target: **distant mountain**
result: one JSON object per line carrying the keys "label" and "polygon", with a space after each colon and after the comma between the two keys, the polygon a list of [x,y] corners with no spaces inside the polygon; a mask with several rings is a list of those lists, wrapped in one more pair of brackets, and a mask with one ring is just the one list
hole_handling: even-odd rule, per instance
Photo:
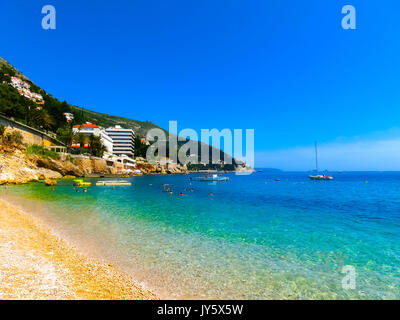
{"label": "distant mountain", "polygon": [[282,170],[274,168],[262,168],[258,169],[263,171],[261,172],[268,173],[278,173],[283,172]]}

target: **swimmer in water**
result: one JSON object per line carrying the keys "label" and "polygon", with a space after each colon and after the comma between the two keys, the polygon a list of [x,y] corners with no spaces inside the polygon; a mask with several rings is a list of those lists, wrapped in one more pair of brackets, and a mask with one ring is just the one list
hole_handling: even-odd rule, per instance
{"label": "swimmer in water", "polygon": [[183,196],[183,192],[180,192],[180,196]]}
{"label": "swimmer in water", "polygon": [[213,196],[213,194],[214,193],[210,192],[210,196]]}
{"label": "swimmer in water", "polygon": [[87,192],[87,188],[84,188],[83,191],[84,192],[86,193]]}

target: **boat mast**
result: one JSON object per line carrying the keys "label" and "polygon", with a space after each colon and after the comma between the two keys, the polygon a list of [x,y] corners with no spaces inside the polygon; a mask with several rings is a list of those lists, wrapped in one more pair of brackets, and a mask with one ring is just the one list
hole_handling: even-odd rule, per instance
{"label": "boat mast", "polygon": [[317,141],[315,141],[315,155],[316,165],[316,169],[317,173],[319,171],[318,166],[318,156],[317,145]]}

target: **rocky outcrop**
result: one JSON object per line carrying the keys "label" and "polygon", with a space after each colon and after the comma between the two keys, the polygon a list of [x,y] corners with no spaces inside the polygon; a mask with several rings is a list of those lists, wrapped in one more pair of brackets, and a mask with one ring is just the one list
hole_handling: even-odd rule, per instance
{"label": "rocky outcrop", "polygon": [[44,180],[45,185],[48,186],[55,186],[57,185],[57,181],[55,180],[49,179],[45,179],[47,180]]}
{"label": "rocky outcrop", "polygon": [[161,163],[151,164],[149,163],[142,158],[137,158],[136,161],[135,168],[136,170],[140,170],[145,174],[184,174],[188,173],[188,169],[187,169],[186,165],[183,166],[179,164],[159,164]]}
{"label": "rocky outcrop", "polygon": [[87,158],[81,157],[83,158],[76,158],[75,157],[74,162],[79,170],[85,175],[90,174],[108,174],[112,173],[110,168],[107,165],[106,160],[98,158]]}
{"label": "rocky outcrop", "polygon": [[167,173],[172,174],[181,174],[188,173],[188,170],[186,165],[183,166],[178,164],[168,164],[166,169]]}
{"label": "rocky outcrop", "polygon": [[136,158],[135,169],[135,170],[139,170],[143,173],[145,174],[156,173],[160,173],[161,168],[158,168],[148,163],[142,158]]}
{"label": "rocky outcrop", "polygon": [[[73,162],[67,160],[63,161],[51,159],[44,159],[36,155],[26,155],[24,148],[17,148],[0,145],[0,184],[23,184],[34,181],[45,180],[55,180],[66,176],[73,177],[81,177],[90,174],[115,174],[119,172],[123,169],[123,164],[115,162],[113,167],[108,167],[106,160],[98,158],[77,157],[72,160]],[[188,167],[176,164],[149,164],[145,159],[137,159],[136,164],[134,169],[139,170],[144,174],[183,174],[188,173]]]}
{"label": "rocky outcrop", "polygon": [[36,181],[44,179],[56,179],[61,177],[60,173],[48,169],[42,168],[38,168],[35,163],[31,158],[26,156],[22,151],[18,149],[13,151],[12,153],[6,152],[2,148],[0,158],[0,184],[24,184],[32,181]]}
{"label": "rocky outcrop", "polygon": [[84,175],[84,173],[80,168],[69,161],[58,161],[51,159],[43,159],[39,157],[35,158],[36,164],[39,168],[45,168],[59,173],[63,176],[67,175],[78,176],[80,176],[79,177]]}
{"label": "rocky outcrop", "polygon": [[43,168],[38,168],[36,171],[37,177],[38,175],[39,180],[54,179],[59,179],[63,177],[59,172],[58,172]]}

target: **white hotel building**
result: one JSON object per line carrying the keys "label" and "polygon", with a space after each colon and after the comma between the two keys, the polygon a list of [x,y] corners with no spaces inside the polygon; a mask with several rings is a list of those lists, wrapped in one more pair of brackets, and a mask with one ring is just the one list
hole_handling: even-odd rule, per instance
{"label": "white hotel building", "polygon": [[112,139],[113,143],[113,149],[112,154],[117,156],[121,156],[125,155],[131,158],[134,158],[134,145],[135,135],[133,129],[124,129],[120,126],[117,126],[110,128],[105,129],[105,133]]}
{"label": "white hotel building", "polygon": [[103,144],[106,148],[106,156],[112,155],[118,157],[130,158],[133,159],[134,157],[134,145],[135,135],[133,129],[124,129],[120,126],[116,126],[108,129],[104,129],[96,125],[89,123],[73,126],[73,132],[86,135],[90,135],[99,136]]}

